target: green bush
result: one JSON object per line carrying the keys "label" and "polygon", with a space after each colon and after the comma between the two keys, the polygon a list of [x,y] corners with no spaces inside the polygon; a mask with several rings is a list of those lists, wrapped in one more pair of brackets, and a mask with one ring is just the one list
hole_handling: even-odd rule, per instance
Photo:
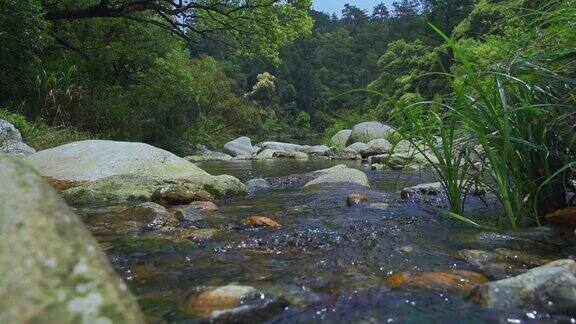
{"label": "green bush", "polygon": [[56,127],[49,126],[43,122],[39,120],[28,122],[24,116],[5,109],[0,109],[0,118],[13,124],[22,134],[24,141],[30,146],[38,150],[46,149],[81,140],[92,139],[91,135],[85,132],[78,131],[68,128],[62,126]]}

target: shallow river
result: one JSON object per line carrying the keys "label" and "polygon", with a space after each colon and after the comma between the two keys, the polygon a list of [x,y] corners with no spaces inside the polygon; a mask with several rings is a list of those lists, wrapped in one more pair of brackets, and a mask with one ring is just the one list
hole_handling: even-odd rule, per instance
{"label": "shallow river", "polygon": [[[267,321],[278,323],[316,322],[337,323],[359,322],[368,323],[397,322],[477,322],[494,321],[514,323],[532,318],[545,321],[550,320],[550,316],[517,310],[489,311],[466,300],[465,295],[427,290],[391,289],[386,284],[385,277],[400,271],[410,272],[472,270],[468,264],[458,259],[456,255],[459,250],[469,248],[490,250],[499,245],[554,257],[574,256],[574,244],[561,247],[541,242],[533,244],[475,239],[482,232],[443,217],[437,210],[446,203],[442,199],[403,201],[398,194],[399,188],[432,181],[430,176],[389,171],[372,171],[359,164],[349,164],[366,172],[372,188],[338,185],[303,189],[302,174],[332,166],[338,163],[324,160],[302,162],[283,160],[271,161],[246,161],[219,163],[205,163],[198,166],[213,174],[231,174],[244,181],[256,178],[266,178],[274,188],[241,199],[217,202],[221,211],[186,225],[202,229],[217,229],[215,236],[191,240],[142,240],[137,237],[123,238],[97,235],[117,270],[121,274],[137,297],[149,320],[153,322],[192,322],[196,319],[182,311],[180,306],[186,297],[208,287],[237,283],[254,287],[265,292],[286,298],[291,304]],[[351,208],[346,206],[346,197],[355,191],[368,196],[371,203],[386,203],[390,206],[385,209],[360,206]],[[281,228],[254,228],[243,225],[241,220],[251,215],[267,216],[282,224]],[[489,215],[489,210],[479,199],[469,200],[468,214]],[[85,216],[110,210],[87,210]]]}

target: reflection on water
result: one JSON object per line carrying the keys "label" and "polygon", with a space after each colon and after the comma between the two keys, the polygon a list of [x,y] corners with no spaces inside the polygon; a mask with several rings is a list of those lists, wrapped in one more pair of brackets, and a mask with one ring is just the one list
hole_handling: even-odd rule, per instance
{"label": "reflection on water", "polygon": [[[427,202],[402,202],[397,193],[401,187],[434,180],[429,174],[409,174],[393,171],[372,171],[357,163],[348,164],[367,172],[372,188],[338,185],[304,189],[286,184],[304,173],[333,166],[335,162],[327,160],[307,161],[278,160],[274,161],[246,161],[199,164],[202,168],[213,174],[232,174],[243,181],[264,177],[274,185],[271,190],[240,199],[220,202],[220,212],[186,224],[187,228],[208,229],[191,239],[177,240],[160,236],[153,239],[136,236],[99,236],[115,268],[127,281],[151,321],[175,321],[191,319],[179,309],[184,299],[206,287],[236,283],[252,286],[264,291],[286,297],[291,305],[269,321],[285,323],[325,321],[329,323],[362,321],[372,323],[397,321],[406,322],[467,322],[495,320],[505,321],[509,318],[526,318],[521,312],[499,313],[480,309],[461,295],[426,291],[391,290],[384,281],[387,276],[399,271],[417,272],[430,271],[470,270],[469,265],[456,258],[456,253],[463,248],[482,248],[474,237],[479,233],[441,216],[436,208],[445,204],[441,198]],[[371,203],[389,203],[388,209],[363,207],[350,208],[346,206],[346,196],[356,191],[367,196]],[[251,215],[267,216],[282,224],[281,228],[251,228],[242,224],[242,220]],[[479,201],[472,199],[467,210],[479,214],[488,214],[487,208]],[[557,247],[538,246],[547,253],[561,253]]]}

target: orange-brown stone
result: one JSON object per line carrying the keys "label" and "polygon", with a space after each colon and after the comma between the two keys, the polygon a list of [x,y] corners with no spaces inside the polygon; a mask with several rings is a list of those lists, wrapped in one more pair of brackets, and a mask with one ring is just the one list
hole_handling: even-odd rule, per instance
{"label": "orange-brown stone", "polygon": [[557,211],[546,216],[546,219],[548,223],[553,225],[572,228],[576,228],[576,206],[572,206],[567,208],[561,209]]}
{"label": "orange-brown stone", "polygon": [[351,193],[347,198],[347,206],[350,207],[366,203],[368,203],[368,197],[362,194],[358,193]]}
{"label": "orange-brown stone", "polygon": [[395,274],[387,278],[386,283],[392,288],[398,288],[432,290],[442,291],[465,292],[470,291],[480,284],[488,282],[488,279],[483,275],[475,272],[467,271],[453,271],[449,272],[427,272],[413,275],[405,273],[401,273]]}
{"label": "orange-brown stone", "polygon": [[249,225],[255,227],[272,227],[277,228],[281,226],[281,225],[272,219],[267,217],[254,215],[249,217],[244,220],[244,224]]}

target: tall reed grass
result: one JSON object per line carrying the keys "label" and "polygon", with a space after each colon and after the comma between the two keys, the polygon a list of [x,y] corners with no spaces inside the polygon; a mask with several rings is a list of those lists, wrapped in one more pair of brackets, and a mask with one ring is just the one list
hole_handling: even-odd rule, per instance
{"label": "tall reed grass", "polygon": [[[512,60],[493,67],[491,71],[483,71],[469,59],[465,50],[455,41],[433,27],[452,51],[458,67],[458,73],[444,73],[453,88],[453,96],[408,106],[395,111],[392,116],[400,126],[401,134],[421,152],[428,150],[439,161],[428,161],[444,185],[451,208],[446,214],[473,225],[483,226],[464,215],[464,205],[471,186],[480,186],[497,199],[503,212],[496,220],[496,225],[512,228],[541,224],[542,216],[566,206],[567,191],[571,189],[571,167],[574,163],[574,125],[576,80],[574,75],[576,58],[574,36],[570,36],[567,29],[575,30],[570,19],[576,18],[574,7],[559,5],[530,13],[537,17],[534,28],[540,28],[541,39],[534,40],[556,44],[545,49],[532,50],[527,56],[515,54]],[[551,33],[562,33],[563,37],[553,39]]]}

